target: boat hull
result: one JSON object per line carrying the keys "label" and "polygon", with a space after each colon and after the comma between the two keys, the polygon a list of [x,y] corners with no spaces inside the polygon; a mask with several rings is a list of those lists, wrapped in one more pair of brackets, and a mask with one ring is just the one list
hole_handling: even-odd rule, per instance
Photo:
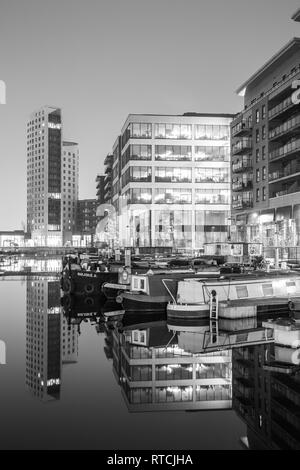
{"label": "boat hull", "polygon": [[171,304],[167,304],[167,314],[168,318],[189,319],[194,319],[209,318],[209,305],[205,304],[201,305],[191,305]]}
{"label": "boat hull", "polygon": [[139,294],[129,294],[123,293],[125,294],[121,294],[122,298],[122,305],[126,313],[138,313],[136,312],[144,313],[148,313],[150,314],[157,313],[161,314],[166,312],[166,308],[169,300],[166,296],[151,296]]}
{"label": "boat hull", "polygon": [[71,293],[75,295],[88,295],[101,294],[101,288],[103,283],[108,282],[116,282],[118,279],[118,272],[91,272],[85,271],[81,272],[73,271],[64,271],[62,275],[61,282],[61,287],[64,292],[69,294]]}

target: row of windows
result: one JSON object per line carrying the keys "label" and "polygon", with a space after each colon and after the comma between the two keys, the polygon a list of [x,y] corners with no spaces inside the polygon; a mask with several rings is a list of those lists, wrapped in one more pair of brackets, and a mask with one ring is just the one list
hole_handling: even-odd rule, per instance
{"label": "row of windows", "polygon": [[[135,204],[148,204],[153,202],[156,204],[192,204],[192,189],[170,188],[160,188],[155,190],[154,199],[152,197],[152,189],[148,188],[132,188],[125,193],[128,203]],[[212,189],[195,189],[195,204],[229,204],[229,191],[226,189],[222,190]]]}
{"label": "row of windows", "polygon": [[[155,145],[155,161],[192,161],[192,146],[179,146]],[[195,146],[194,151],[194,157],[195,161],[214,161],[225,162],[229,161],[230,151],[229,147],[223,146]],[[152,145],[130,145],[126,150],[122,156],[122,164],[123,168],[130,160],[152,160]],[[116,171],[117,166],[113,169]],[[113,174],[116,176],[117,172]]]}
{"label": "row of windows", "polygon": [[[192,168],[164,167],[155,167],[155,182],[168,182],[181,183],[183,182],[192,183]],[[229,169],[209,168],[194,168],[194,176],[195,182],[225,183],[229,182]],[[122,183],[123,187],[130,182],[152,182],[152,168],[145,166],[136,166],[128,168],[124,175],[122,177]]]}
{"label": "row of windows", "polygon": [[[158,403],[187,402],[193,401],[193,386],[177,386],[171,387],[155,388],[155,402]],[[232,391],[230,385],[208,385],[206,386],[197,386],[195,390],[195,401],[201,401],[230,400],[232,396]],[[152,396],[152,388],[135,388],[131,389],[126,387],[126,394],[130,403],[138,404],[145,403],[152,403],[154,399]]]}
{"label": "row of windows", "polygon": [[[192,131],[193,126],[189,124],[161,123],[163,124],[154,124],[154,137],[161,139],[178,139],[189,140],[193,138]],[[196,125],[194,127],[194,139],[201,140],[229,140],[230,130],[229,125]],[[128,126],[122,137],[122,147],[124,147],[129,138],[152,138],[152,123],[130,123]]]}

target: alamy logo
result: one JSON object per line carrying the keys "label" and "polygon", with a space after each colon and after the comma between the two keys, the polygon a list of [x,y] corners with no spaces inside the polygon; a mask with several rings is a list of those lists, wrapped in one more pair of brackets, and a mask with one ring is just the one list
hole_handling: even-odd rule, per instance
{"label": "alamy logo", "polygon": [[6,345],[4,341],[0,340],[0,365],[5,365],[6,363]]}
{"label": "alamy logo", "polygon": [[6,85],[4,81],[2,80],[0,80],[0,104],[6,104]]}
{"label": "alamy logo", "polygon": [[300,88],[299,90],[300,84],[300,80],[294,80],[292,83],[292,89],[296,89],[295,90],[292,94],[291,99],[293,104],[300,104]]}

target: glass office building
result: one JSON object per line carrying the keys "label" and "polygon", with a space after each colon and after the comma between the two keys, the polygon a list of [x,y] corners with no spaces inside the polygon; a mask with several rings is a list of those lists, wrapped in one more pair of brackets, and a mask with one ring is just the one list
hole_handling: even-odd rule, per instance
{"label": "glass office building", "polygon": [[221,243],[227,241],[230,212],[230,126],[233,116],[229,114],[208,114],[186,113],[180,116],[146,115],[129,115],[124,124],[110,154],[106,159],[107,188],[109,188],[111,199],[107,198],[107,202],[111,202],[115,209],[116,227],[115,242],[123,247],[168,247],[175,249],[200,250],[207,243]]}

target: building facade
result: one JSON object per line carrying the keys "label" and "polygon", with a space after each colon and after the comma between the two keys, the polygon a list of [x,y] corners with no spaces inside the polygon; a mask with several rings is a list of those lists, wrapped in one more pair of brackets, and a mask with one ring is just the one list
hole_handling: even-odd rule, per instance
{"label": "building facade", "polygon": [[96,178],[96,196],[98,204],[99,205],[104,203],[104,183],[105,175],[102,175],[98,174]]}
{"label": "building facade", "polygon": [[78,144],[74,142],[63,141],[62,168],[62,176],[61,174],[62,182],[62,233],[63,245],[72,242],[72,235],[76,229],[76,222],[79,187],[79,153]]}
{"label": "building facade", "polygon": [[[97,218],[96,213],[98,205],[97,199],[83,199],[77,201],[76,227],[76,235],[73,236],[73,244],[77,239],[78,244],[82,246],[86,246],[88,244],[93,243],[94,238],[96,230],[97,222]],[[77,238],[80,237],[80,240]]]}
{"label": "building facade", "polygon": [[45,106],[32,114],[27,124],[27,229],[35,246],[61,246],[70,240],[75,221],[76,201],[78,197],[78,167],[79,163],[78,144],[71,142],[62,142],[62,114],[59,108]]}
{"label": "building facade", "polygon": [[234,118],[231,127],[232,149],[232,165],[231,169],[232,187],[232,215],[234,220],[232,228],[232,237],[237,241],[262,243],[266,248],[281,247],[287,256],[291,257],[291,248],[300,245],[300,170],[299,162],[300,142],[300,112],[297,88],[300,77],[300,39],[295,37],[240,87],[237,92],[244,97],[244,110]]}
{"label": "building facade", "polygon": [[122,128],[121,134],[115,141],[112,154],[106,158],[107,189],[111,192],[111,199],[108,191],[106,202],[112,203],[115,211],[112,215],[116,220],[115,243],[123,247],[156,247],[193,250],[202,249],[205,244],[226,242],[228,237],[228,229],[230,214],[230,123],[233,116],[228,114],[207,114],[187,113],[181,116],[141,115],[129,115]]}

